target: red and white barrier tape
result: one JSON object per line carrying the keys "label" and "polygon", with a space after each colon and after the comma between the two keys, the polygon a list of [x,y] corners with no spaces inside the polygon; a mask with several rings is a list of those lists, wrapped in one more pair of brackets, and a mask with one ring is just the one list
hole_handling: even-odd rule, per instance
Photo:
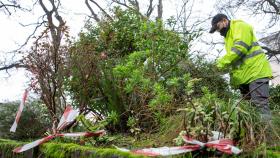
{"label": "red and white barrier tape", "polygon": [[77,110],[75,110],[69,105],[68,104],[62,116],[58,125],[57,130],[61,130],[63,129],[68,125],[75,120],[75,118],[79,115],[79,111]]}
{"label": "red and white barrier tape", "polygon": [[200,145],[186,145],[186,146],[168,147],[150,148],[141,149],[137,150],[131,150],[131,151],[127,149],[121,148],[116,148],[118,149],[125,152],[130,152],[137,155],[152,156],[150,157],[157,156],[168,156],[180,154],[195,151],[200,149]]}
{"label": "red and white barrier tape", "polygon": [[51,140],[52,139],[53,139],[57,137],[82,137],[80,136],[89,137],[95,137],[93,136],[97,137],[101,136],[105,134],[105,131],[103,130],[99,130],[101,131],[91,132],[86,132],[70,133],[65,133],[61,134],[51,135],[35,141],[24,145],[25,146],[19,147],[14,149],[13,152],[18,153],[23,152],[30,149],[40,145],[41,144],[42,144]]}
{"label": "red and white barrier tape", "polygon": [[14,122],[11,128],[10,127],[10,132],[15,132],[19,121],[20,119],[20,117],[24,107],[24,105],[26,101],[29,90],[30,89],[26,89],[23,95],[20,105],[16,114],[16,117]]}
{"label": "red and white barrier tape", "polygon": [[30,87],[26,89],[25,90],[20,104],[18,110],[16,114],[16,117],[14,122],[11,128],[10,127],[10,132],[15,132],[21,116],[21,114],[23,110],[28,94],[31,89],[31,88],[35,86],[37,82],[36,81],[32,81]]}
{"label": "red and white barrier tape", "polygon": [[191,139],[193,138],[189,138],[186,136],[182,136],[183,139],[186,143],[191,144],[198,145],[202,147],[204,147],[204,146],[213,148],[225,153],[230,154],[239,154],[243,151],[238,148],[234,146],[233,145],[233,141],[229,139],[223,139],[212,141],[205,143],[201,142],[197,140]]}
{"label": "red and white barrier tape", "polygon": [[49,136],[45,137],[41,139],[35,141],[24,145],[25,146],[15,148],[13,151],[13,152],[18,153],[28,150],[35,147],[48,141],[56,137],[52,135]]}
{"label": "red and white barrier tape", "polygon": [[[57,130],[61,130],[71,123],[79,114],[79,111],[77,110],[73,110],[71,106],[69,105],[67,105],[67,106],[62,117],[61,118],[57,128]],[[24,93],[20,104],[18,110],[16,114],[15,120],[13,124],[10,129],[10,132],[15,132],[21,116],[26,100],[29,92],[32,86],[33,86],[37,83],[36,82],[32,82],[31,85],[31,87],[26,89]]]}
{"label": "red and white barrier tape", "polygon": [[238,148],[234,146],[233,145],[233,141],[228,139],[222,139],[220,140],[213,141],[206,143],[207,148],[208,147],[214,148],[224,153],[231,154],[239,154],[243,151]]}
{"label": "red and white barrier tape", "polygon": [[233,146],[233,141],[229,139],[223,139],[212,141],[205,143],[199,141],[191,138],[189,138],[186,136],[182,136],[183,139],[185,143],[189,144],[193,144],[192,145],[188,145],[175,147],[166,147],[152,148],[148,148],[136,150],[130,150],[122,148],[116,148],[122,151],[129,152],[140,155],[149,156],[153,157],[154,156],[168,156],[185,153],[199,150],[203,148],[203,147],[207,147],[216,149],[224,153],[229,154],[239,154],[243,151],[237,148],[238,147]]}
{"label": "red and white barrier tape", "polygon": [[56,136],[63,137],[80,137],[82,136],[87,138],[88,137],[97,137],[102,136],[106,134],[105,130],[97,130],[99,131],[91,132],[84,132],[68,133],[56,134]]}
{"label": "red and white barrier tape", "polygon": [[[57,137],[82,137],[80,136],[87,137],[96,137],[103,136],[105,133],[104,129],[99,131],[93,132],[87,132],[69,133],[59,133],[45,137],[43,138],[27,144],[21,147],[19,147],[13,150],[13,152],[18,153],[28,150],[46,142]],[[76,117],[78,116],[79,112],[78,110],[74,110],[70,105],[68,105],[65,110],[63,115],[61,118],[57,128],[58,131],[63,129],[64,128],[70,123],[75,120]]]}

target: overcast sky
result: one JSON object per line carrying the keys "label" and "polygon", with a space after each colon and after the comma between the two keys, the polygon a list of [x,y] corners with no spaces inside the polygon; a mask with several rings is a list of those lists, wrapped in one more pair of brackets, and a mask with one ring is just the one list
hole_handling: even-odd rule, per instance
{"label": "overcast sky", "polygon": [[[0,57],[2,60],[4,56],[7,56],[7,52],[12,50],[18,48],[18,46],[24,43],[27,37],[31,34],[34,29],[34,26],[26,27],[21,26],[20,23],[25,25],[36,22],[38,17],[43,14],[42,9],[38,5],[32,13],[28,13],[18,12],[12,14],[12,16],[9,16],[0,11],[1,30],[0,28]],[[24,90],[29,84],[28,80],[25,76],[25,72],[21,70],[12,70],[14,71],[9,71],[9,75],[5,72],[0,72],[0,102],[9,101],[20,100]],[[84,1],[68,0],[62,0],[62,4],[63,6],[61,14],[66,21],[67,25],[70,26],[70,32],[72,36],[77,37],[77,35],[80,31],[83,26],[86,19],[86,14],[89,14],[89,10],[84,3]],[[276,31],[277,27],[266,29],[267,17],[256,17],[250,16],[244,11],[239,11],[234,18],[241,19],[253,25],[255,29],[256,34],[258,38],[264,37],[266,35],[271,32]],[[209,15],[213,15],[217,13],[214,9],[215,0],[196,0],[194,4],[191,17],[193,20],[200,19],[206,19]],[[163,0],[163,14],[165,20],[174,14],[175,17],[180,5],[181,0]],[[208,41],[213,39],[216,41],[223,41],[219,34],[210,35],[208,31],[203,34],[202,39]],[[201,43],[197,42],[192,49],[200,50],[199,49],[207,50],[211,47],[209,45],[205,45],[201,48]],[[210,19],[200,26],[206,29],[210,29]],[[215,55],[217,51],[213,50],[208,54]],[[31,4],[30,1],[25,1],[27,7]],[[223,48],[222,44],[219,49]]]}

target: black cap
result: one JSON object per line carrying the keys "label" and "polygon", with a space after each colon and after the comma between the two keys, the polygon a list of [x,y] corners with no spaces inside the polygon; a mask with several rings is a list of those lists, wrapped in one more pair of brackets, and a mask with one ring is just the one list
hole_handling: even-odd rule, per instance
{"label": "black cap", "polygon": [[211,29],[210,29],[209,33],[214,33],[217,29],[217,23],[224,19],[227,19],[228,21],[228,17],[224,14],[218,14],[214,16],[211,23],[212,25]]}

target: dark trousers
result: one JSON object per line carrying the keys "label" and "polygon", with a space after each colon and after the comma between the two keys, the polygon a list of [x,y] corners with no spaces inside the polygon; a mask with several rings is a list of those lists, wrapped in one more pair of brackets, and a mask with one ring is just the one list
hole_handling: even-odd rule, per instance
{"label": "dark trousers", "polygon": [[248,84],[242,85],[239,88],[243,97],[250,92],[250,93],[245,99],[249,100],[262,112],[260,113],[268,114],[270,113],[269,104],[269,79],[267,78],[261,78],[263,79],[258,79]]}

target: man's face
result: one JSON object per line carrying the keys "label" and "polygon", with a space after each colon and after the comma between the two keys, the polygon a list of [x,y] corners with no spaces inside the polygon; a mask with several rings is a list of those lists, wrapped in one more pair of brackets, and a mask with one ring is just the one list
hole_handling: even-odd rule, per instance
{"label": "man's face", "polygon": [[217,23],[217,31],[220,32],[223,28],[227,27],[228,22],[227,19],[224,19],[220,21]]}

